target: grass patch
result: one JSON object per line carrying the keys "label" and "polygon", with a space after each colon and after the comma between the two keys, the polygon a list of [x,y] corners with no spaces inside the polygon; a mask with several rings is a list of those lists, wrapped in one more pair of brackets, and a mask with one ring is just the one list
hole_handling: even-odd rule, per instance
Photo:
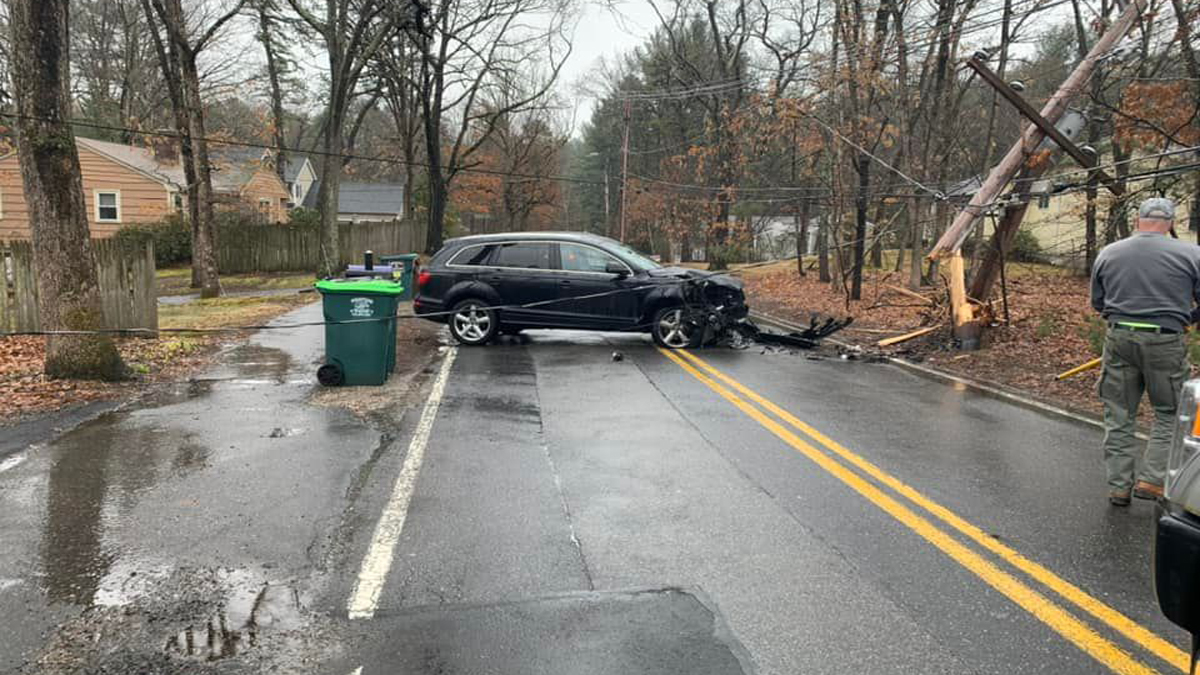
{"label": "grass patch", "polygon": [[[224,290],[230,292],[240,292],[260,290],[276,290],[297,289],[310,287],[316,279],[312,273],[256,273],[221,276],[221,283]],[[190,287],[191,275],[191,267],[157,269],[157,296],[186,295],[199,292]]]}
{"label": "grass patch", "polygon": [[226,297],[194,301],[186,304],[159,307],[159,328],[221,328],[260,324],[282,313],[317,300],[317,294],[294,294],[296,295]]}

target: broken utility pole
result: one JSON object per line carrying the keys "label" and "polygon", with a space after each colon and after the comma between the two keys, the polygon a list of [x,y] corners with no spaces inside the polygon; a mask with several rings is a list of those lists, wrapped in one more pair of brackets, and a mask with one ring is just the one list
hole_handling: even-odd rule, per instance
{"label": "broken utility pole", "polygon": [[[1069,104],[1090,78],[1098,63],[1124,36],[1140,14],[1144,0],[1132,0],[1047,102],[1038,116],[1026,127],[1021,137],[994,168],[966,207],[960,212],[930,253],[929,259],[950,258],[950,286],[952,294],[952,315],[954,335],[960,340],[964,349],[978,348],[981,327],[974,309],[965,293],[964,267],[961,263],[961,247],[977,218],[990,208],[1019,170],[1030,180],[1043,172],[1045,166],[1034,166],[1037,150],[1047,134],[1037,122],[1043,122],[1052,127],[1062,116]],[[1011,229],[994,233],[996,242],[1006,243],[1020,224],[1021,217],[1005,217],[999,227]],[[1000,81],[1002,95],[1010,87]],[[1024,208],[1018,207],[1019,216],[1023,216]]]}

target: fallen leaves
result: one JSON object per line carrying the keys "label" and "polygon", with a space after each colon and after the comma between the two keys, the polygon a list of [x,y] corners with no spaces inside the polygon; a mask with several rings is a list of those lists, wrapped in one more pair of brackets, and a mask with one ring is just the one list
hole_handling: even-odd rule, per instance
{"label": "fallen leaves", "polygon": [[[985,349],[961,353],[954,348],[948,327],[897,346],[894,353],[925,362],[947,371],[1024,391],[1063,406],[1096,414],[1102,409],[1094,391],[1099,369],[1062,381],[1054,381],[1053,376],[1096,357],[1097,340],[1102,339],[1103,331],[1090,307],[1088,279],[1064,274],[1060,270],[1029,268],[1008,283],[1011,324],[989,327],[985,332]],[[889,288],[895,275],[871,270],[864,274],[864,300],[846,304],[844,296],[811,274],[801,278],[792,269],[746,279],[746,289],[752,306],[767,313],[805,322],[812,311],[835,316],[849,314],[855,318],[854,326],[838,335],[838,339],[871,348],[880,338],[880,328],[903,334],[931,323],[930,305]],[[939,299],[944,289],[925,288],[920,295]],[[996,312],[1003,316],[997,301]]]}

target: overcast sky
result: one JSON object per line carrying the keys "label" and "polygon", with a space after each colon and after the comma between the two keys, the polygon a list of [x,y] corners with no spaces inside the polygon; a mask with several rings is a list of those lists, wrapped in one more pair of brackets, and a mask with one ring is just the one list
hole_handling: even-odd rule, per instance
{"label": "overcast sky", "polygon": [[623,0],[615,12],[595,2],[587,2],[574,36],[573,50],[560,75],[564,95],[572,98],[576,107],[575,132],[588,121],[596,101],[580,91],[597,76],[603,59],[612,65],[625,53],[640,45],[653,31],[658,23],[657,16],[645,0]]}

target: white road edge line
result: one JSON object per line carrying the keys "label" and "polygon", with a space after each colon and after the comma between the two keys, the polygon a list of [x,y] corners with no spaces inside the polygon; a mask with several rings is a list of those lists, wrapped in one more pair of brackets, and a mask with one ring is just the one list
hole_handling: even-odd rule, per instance
{"label": "white road edge line", "polygon": [[349,619],[372,618],[377,608],[380,596],[392,564],[394,549],[402,533],[411,499],[430,435],[457,351],[454,346],[446,350],[441,367],[410,443],[404,463],[395,483],[390,499],[384,508],[373,534],[372,540],[363,561],[347,606]]}

